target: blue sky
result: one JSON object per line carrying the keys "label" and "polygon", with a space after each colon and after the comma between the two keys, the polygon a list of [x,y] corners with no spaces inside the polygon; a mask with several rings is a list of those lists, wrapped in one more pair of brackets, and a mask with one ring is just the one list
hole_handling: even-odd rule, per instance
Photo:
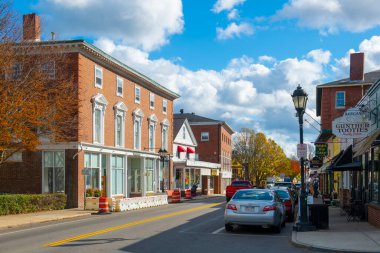
{"label": "blue sky", "polygon": [[[290,95],[299,82],[309,94],[308,113],[315,118],[315,85],[347,77],[349,65],[349,52],[365,52],[365,72],[380,68],[380,6],[377,0],[279,0],[275,1],[261,0],[121,0],[35,0],[31,1],[14,0],[14,7],[21,14],[35,12],[42,17],[43,38],[48,39],[52,30],[57,34],[58,39],[84,38],[98,47],[155,80],[180,94],[181,98],[175,102],[175,112],[181,108],[207,117],[227,121],[237,132],[244,126],[263,132],[281,145],[287,154],[294,154],[298,137],[298,128]],[[305,127],[305,142],[313,142],[319,133],[306,122]]]}

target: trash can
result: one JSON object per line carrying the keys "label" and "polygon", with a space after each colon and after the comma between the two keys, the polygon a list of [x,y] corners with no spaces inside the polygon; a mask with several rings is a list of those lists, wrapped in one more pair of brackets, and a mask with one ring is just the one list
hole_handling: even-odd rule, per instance
{"label": "trash can", "polygon": [[309,217],[309,221],[318,229],[328,229],[329,227],[329,211],[328,206],[330,205],[324,204],[309,204],[309,213],[310,211]]}

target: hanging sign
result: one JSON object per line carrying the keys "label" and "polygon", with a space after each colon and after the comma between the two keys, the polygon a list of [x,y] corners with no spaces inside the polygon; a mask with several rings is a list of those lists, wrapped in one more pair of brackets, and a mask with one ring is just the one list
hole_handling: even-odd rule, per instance
{"label": "hanging sign", "polygon": [[316,156],[314,157],[310,160],[310,168],[315,169],[317,169],[321,167],[323,163],[322,159]]}
{"label": "hanging sign", "polygon": [[368,136],[370,129],[370,124],[366,117],[365,117],[364,113],[357,108],[350,108],[345,112],[343,116],[335,119],[332,123],[332,133],[340,138],[364,138]]}
{"label": "hanging sign", "polygon": [[327,143],[315,143],[315,155],[318,157],[324,157],[328,156],[328,147]]}

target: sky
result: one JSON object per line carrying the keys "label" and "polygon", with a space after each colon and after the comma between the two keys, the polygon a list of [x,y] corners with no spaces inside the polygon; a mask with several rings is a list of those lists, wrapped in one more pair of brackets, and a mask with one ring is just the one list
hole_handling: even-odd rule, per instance
{"label": "sky", "polygon": [[316,115],[316,85],[349,77],[349,54],[355,52],[365,52],[365,72],[380,69],[380,7],[378,0],[278,0],[274,1],[262,0],[79,0],[13,0],[15,10],[21,15],[34,12],[41,16],[43,41],[50,39],[50,33],[54,31],[57,39],[83,39],[182,96],[175,103],[175,114],[181,109],[214,119],[225,121],[237,132],[244,128],[250,128],[263,133],[277,142],[289,156],[296,153],[296,145],[299,141],[299,128],[291,95],[299,83],[309,95],[304,126],[304,142],[312,143],[319,134],[319,119]]}

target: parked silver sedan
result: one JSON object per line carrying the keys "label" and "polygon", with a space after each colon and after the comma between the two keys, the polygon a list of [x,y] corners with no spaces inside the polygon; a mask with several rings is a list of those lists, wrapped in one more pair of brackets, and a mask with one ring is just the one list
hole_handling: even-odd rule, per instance
{"label": "parked silver sedan", "polygon": [[265,227],[271,227],[276,233],[280,233],[283,225],[284,227],[286,218],[284,205],[276,192],[268,189],[246,189],[237,191],[230,201],[227,203],[224,216],[225,224],[225,231],[233,231],[233,225],[257,225]]}

